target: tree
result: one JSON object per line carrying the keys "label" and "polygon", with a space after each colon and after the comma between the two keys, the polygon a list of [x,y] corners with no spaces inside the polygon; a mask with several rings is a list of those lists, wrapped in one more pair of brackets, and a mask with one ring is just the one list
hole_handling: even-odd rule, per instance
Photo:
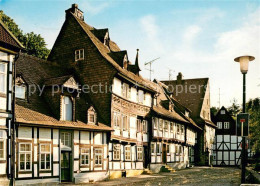
{"label": "tree", "polygon": [[251,147],[254,152],[255,152],[258,157],[260,157],[260,98],[256,98],[253,100],[251,99],[247,104],[247,112],[249,113],[250,117],[249,121],[250,131],[249,135]]}
{"label": "tree", "polygon": [[33,33],[33,32],[28,33],[24,34],[23,32],[15,22],[1,10],[0,11],[0,18],[2,21],[8,28],[13,34],[25,47],[28,54],[44,59],[48,59],[47,58],[50,52],[50,50],[46,48],[46,44],[44,38],[41,37],[41,35]]}
{"label": "tree", "polygon": [[237,102],[237,101],[234,97],[232,105],[227,109],[229,113],[233,116],[236,116],[241,110],[240,106]]}

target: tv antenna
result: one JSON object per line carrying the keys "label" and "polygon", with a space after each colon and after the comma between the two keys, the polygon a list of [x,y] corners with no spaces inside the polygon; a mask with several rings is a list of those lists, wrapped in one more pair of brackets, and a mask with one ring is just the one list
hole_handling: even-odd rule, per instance
{"label": "tv antenna", "polygon": [[168,68],[169,80],[169,82],[172,78],[172,73],[176,71],[175,70]]}
{"label": "tv antenna", "polygon": [[149,65],[149,69],[145,69],[149,71],[150,75],[150,82],[151,80],[151,76],[152,72],[154,72],[154,70],[152,70],[152,66],[151,68],[152,63],[160,58],[160,57],[157,58],[145,63],[144,65],[147,66],[145,65]]}

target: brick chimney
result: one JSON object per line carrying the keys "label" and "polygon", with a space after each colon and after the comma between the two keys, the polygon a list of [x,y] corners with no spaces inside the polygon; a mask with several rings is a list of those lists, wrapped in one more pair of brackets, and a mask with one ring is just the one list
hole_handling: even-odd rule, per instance
{"label": "brick chimney", "polygon": [[181,84],[183,76],[181,72],[179,72],[177,76],[177,83],[180,84]]}
{"label": "brick chimney", "polygon": [[83,11],[82,11],[79,9],[77,4],[72,4],[71,8],[70,8],[64,12],[66,12],[66,19],[67,17],[70,13],[72,13],[81,20],[84,21],[84,16]]}

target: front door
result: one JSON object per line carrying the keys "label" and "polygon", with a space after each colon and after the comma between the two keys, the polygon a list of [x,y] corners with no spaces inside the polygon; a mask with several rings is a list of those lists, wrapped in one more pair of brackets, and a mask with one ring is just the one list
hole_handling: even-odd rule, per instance
{"label": "front door", "polygon": [[162,155],[162,159],[163,163],[166,163],[167,155],[166,148],[166,144],[163,144]]}
{"label": "front door", "polygon": [[148,168],[149,157],[148,152],[148,147],[146,146],[144,146],[144,168]]}
{"label": "front door", "polygon": [[61,181],[71,181],[71,177],[70,162],[70,156],[71,152],[63,151],[65,152],[61,152]]}

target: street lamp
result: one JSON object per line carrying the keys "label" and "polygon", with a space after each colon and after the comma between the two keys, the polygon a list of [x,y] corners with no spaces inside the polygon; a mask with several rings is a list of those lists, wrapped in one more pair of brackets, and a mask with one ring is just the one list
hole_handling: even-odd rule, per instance
{"label": "street lamp", "polygon": [[[248,68],[249,62],[254,60],[255,58],[253,56],[245,55],[246,56],[241,56],[234,59],[234,61],[239,62],[240,64],[240,68],[241,72],[243,75],[243,113],[245,113],[246,94],[246,74],[248,70]],[[242,133],[242,142],[241,163],[242,167],[241,168],[241,183],[245,183],[245,174],[246,160],[247,152],[246,154],[245,143],[245,137]]]}

